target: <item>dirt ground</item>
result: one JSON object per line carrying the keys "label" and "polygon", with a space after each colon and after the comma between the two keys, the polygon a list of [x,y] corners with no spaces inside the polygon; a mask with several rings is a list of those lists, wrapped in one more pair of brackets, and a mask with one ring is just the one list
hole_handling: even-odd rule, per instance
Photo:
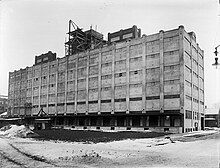
{"label": "dirt ground", "polygon": [[[112,135],[113,139],[108,137],[107,140],[111,139],[111,141],[107,142],[87,141],[87,139],[82,142],[71,142],[56,140],[48,140],[12,137],[8,137],[0,135],[0,167],[13,168],[33,168],[49,167],[72,168],[149,168],[153,167],[174,168],[218,168],[220,159],[220,135],[219,131],[201,131],[201,132],[185,134],[175,134],[154,138],[149,138],[153,135],[151,133],[147,139],[143,137],[139,139],[134,138],[124,139],[126,134],[121,133]],[[87,131],[89,132],[81,131],[81,139],[86,133],[91,136],[98,137],[100,133],[95,136],[95,132]],[[123,140],[118,140],[112,141],[117,134],[122,136]],[[130,135],[139,137],[143,136],[142,134],[132,135],[132,132]],[[107,139],[103,137],[108,136],[108,134],[103,134],[101,139]],[[80,135],[79,131],[71,133]],[[63,136],[63,134],[59,134],[59,136]],[[57,135],[60,132],[56,132]]]}

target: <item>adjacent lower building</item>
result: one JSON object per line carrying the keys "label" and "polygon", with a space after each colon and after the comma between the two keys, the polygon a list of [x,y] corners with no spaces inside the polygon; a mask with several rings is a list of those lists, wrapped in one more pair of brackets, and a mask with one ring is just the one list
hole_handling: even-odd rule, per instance
{"label": "adjacent lower building", "polygon": [[205,127],[220,127],[220,109],[219,107],[217,108],[205,108]]}
{"label": "adjacent lower building", "polygon": [[[196,42],[196,36],[194,32],[187,33],[182,25],[176,29],[165,31],[162,30],[155,34],[149,35],[140,35],[140,30],[135,27],[134,31],[138,31],[138,35],[132,38],[134,33],[129,35],[118,33],[120,37],[116,38],[117,32],[112,35],[108,33],[108,36],[117,40],[108,39],[109,43],[97,48],[88,50],[71,55],[67,55],[62,58],[57,58],[36,64],[30,67],[9,73],[9,105],[8,116],[13,117],[24,117],[29,123],[35,118],[41,109],[49,116],[53,125],[71,126],[76,129],[98,129],[121,130],[142,130],[165,131],[179,133],[200,130],[204,128],[204,53]],[[121,33],[131,32],[126,30]]]}
{"label": "adjacent lower building", "polygon": [[2,95],[0,95],[0,114],[7,112],[8,102],[8,96]]}

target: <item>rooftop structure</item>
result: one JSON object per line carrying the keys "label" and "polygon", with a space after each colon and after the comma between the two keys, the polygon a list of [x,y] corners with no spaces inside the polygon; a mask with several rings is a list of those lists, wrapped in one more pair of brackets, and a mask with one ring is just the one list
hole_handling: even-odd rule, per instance
{"label": "rooftop structure", "polygon": [[105,42],[103,39],[103,35],[100,33],[90,28],[90,30],[84,31],[80,28],[71,20],[69,22],[69,32],[67,33],[69,37],[68,36],[68,40],[65,44],[66,51],[66,55],[71,55],[76,54],[80,52],[83,52],[89,49],[93,49],[101,47]]}
{"label": "rooftop structure", "polygon": [[48,53],[42,54],[38,56],[35,56],[35,65],[36,65],[49,62],[55,60],[56,60],[56,53],[52,53],[50,50]]}
{"label": "rooftop structure", "polygon": [[108,41],[109,43],[114,42],[120,42],[125,41],[129,39],[140,38],[141,36],[141,29],[138,29],[136,25],[133,26],[133,27],[126,29],[122,30],[124,29],[122,29],[119,31],[111,33],[108,33]]}

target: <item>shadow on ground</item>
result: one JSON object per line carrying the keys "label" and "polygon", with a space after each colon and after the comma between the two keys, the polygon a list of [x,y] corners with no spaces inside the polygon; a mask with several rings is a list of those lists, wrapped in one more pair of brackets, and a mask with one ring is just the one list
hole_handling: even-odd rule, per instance
{"label": "shadow on ground", "polygon": [[52,129],[48,130],[39,130],[33,131],[39,135],[39,137],[36,137],[36,139],[41,140],[57,140],[75,142],[95,143],[102,142],[106,142],[117,141],[127,139],[133,139],[148,138],[152,138],[168,135],[168,133],[147,132],[135,132],[131,131],[117,132],[106,132],[98,131],[78,130],[74,130],[56,129]]}

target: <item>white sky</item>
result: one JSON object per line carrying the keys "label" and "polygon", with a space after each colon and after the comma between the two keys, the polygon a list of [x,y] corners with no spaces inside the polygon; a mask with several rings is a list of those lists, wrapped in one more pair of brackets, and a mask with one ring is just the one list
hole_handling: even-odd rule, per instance
{"label": "white sky", "polygon": [[8,75],[9,71],[13,71],[28,66],[32,66],[34,62],[34,57],[50,50],[57,53],[58,57],[64,57],[64,45],[66,34],[68,31],[68,20],[73,20],[77,25],[85,30],[89,29],[92,24],[94,29],[97,24],[98,31],[104,34],[105,39],[107,39],[107,33],[116,31],[136,25],[142,30],[142,34],[150,34],[159,32],[161,30],[168,30],[178,28],[179,25],[184,25],[187,32],[194,31],[197,37],[197,42],[205,52],[205,104],[209,105],[220,101],[220,69],[216,70],[211,64],[214,63],[214,49],[220,42],[220,7],[219,0],[141,0],[66,0],[2,0],[0,8],[0,82],[0,94],[7,95],[8,83]]}

